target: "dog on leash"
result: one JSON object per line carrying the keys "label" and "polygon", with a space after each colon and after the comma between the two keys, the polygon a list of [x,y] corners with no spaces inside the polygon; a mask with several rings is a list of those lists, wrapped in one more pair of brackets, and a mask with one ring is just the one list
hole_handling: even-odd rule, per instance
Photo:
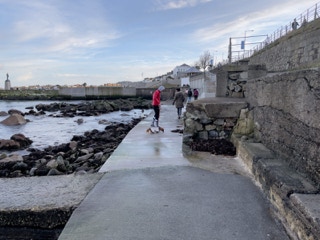
{"label": "dog on leash", "polygon": [[160,127],[152,129],[150,126],[146,131],[146,132],[152,134],[157,133],[161,132],[160,131],[164,133],[164,128]]}

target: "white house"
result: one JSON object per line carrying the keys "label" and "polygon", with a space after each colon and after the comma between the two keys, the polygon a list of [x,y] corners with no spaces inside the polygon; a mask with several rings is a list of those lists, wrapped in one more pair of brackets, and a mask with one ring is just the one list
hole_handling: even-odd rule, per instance
{"label": "white house", "polygon": [[190,67],[190,66],[186,64],[181,64],[183,65],[177,66],[173,69],[173,74],[172,74],[174,78],[179,77],[185,73]]}

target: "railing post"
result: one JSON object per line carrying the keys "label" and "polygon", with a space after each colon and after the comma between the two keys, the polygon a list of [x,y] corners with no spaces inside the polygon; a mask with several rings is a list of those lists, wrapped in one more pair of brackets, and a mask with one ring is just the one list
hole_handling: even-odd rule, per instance
{"label": "railing post", "polygon": [[229,63],[230,65],[232,61],[232,38],[229,38],[229,48],[228,53],[229,51],[228,55]]}

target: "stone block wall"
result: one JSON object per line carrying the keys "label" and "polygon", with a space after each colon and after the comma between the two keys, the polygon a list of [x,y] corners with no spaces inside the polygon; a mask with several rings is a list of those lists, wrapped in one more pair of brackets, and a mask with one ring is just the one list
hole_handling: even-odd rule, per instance
{"label": "stone block wall", "polygon": [[134,88],[113,87],[82,87],[74,88],[64,87],[59,90],[59,95],[64,95],[74,97],[98,96],[105,96],[109,97],[118,96],[136,96],[136,89]]}
{"label": "stone block wall", "polygon": [[267,73],[266,65],[262,64],[257,64],[251,63],[249,66],[247,61],[244,60],[237,63],[231,65],[227,65],[215,70],[217,77],[217,88],[216,93],[217,97],[222,97],[241,98],[246,96],[246,88],[247,88],[246,84],[248,79],[256,78],[261,76],[265,76]]}
{"label": "stone block wall", "polygon": [[320,181],[320,88],[320,69],[311,69],[309,70],[293,71],[275,75],[269,74],[264,77],[248,80],[246,97],[253,115],[255,128],[254,133],[255,138],[260,141],[267,147],[272,150],[280,157],[284,159],[295,169],[309,178],[318,186]]}
{"label": "stone block wall", "polygon": [[198,100],[187,104],[186,108],[186,112],[184,116],[183,150],[187,155],[191,150],[189,146],[194,140],[201,139],[205,140],[212,139],[225,139],[230,140],[231,135],[239,117],[241,109],[247,108],[247,103],[242,99],[218,98],[206,98],[204,99]]}
{"label": "stone block wall", "polygon": [[306,68],[315,67],[319,66],[320,62],[320,20],[319,18],[298,29],[293,31],[272,43],[260,52],[250,57],[250,63],[252,62],[255,64],[265,64],[269,72],[270,71],[276,71],[276,72],[289,70],[296,69],[301,69]]}
{"label": "stone block wall", "polygon": [[[138,97],[142,97],[148,99],[152,99],[153,92],[158,88],[137,88],[136,91],[136,96]],[[173,99],[176,89],[177,88],[166,88],[165,90],[161,92],[161,99],[162,101],[166,101],[170,99]]]}

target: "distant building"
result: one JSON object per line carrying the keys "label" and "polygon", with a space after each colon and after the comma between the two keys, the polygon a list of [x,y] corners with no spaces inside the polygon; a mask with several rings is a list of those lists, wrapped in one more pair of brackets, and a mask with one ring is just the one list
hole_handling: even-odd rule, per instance
{"label": "distant building", "polygon": [[181,75],[180,80],[181,78],[181,83],[179,84],[183,87],[184,86],[190,86],[190,78],[194,76],[201,75],[203,75],[203,73],[196,68],[194,67],[189,67],[185,72],[184,70],[184,75]]}
{"label": "distant building", "polygon": [[8,73],[6,74],[7,78],[5,81],[5,88],[3,89],[7,90],[11,90],[11,84],[9,78],[9,74]]}
{"label": "distant building", "polygon": [[173,72],[173,77],[181,77],[181,75],[184,75],[187,70],[190,69],[190,66],[186,64],[181,64],[183,65],[177,66],[175,67],[172,72]]}

